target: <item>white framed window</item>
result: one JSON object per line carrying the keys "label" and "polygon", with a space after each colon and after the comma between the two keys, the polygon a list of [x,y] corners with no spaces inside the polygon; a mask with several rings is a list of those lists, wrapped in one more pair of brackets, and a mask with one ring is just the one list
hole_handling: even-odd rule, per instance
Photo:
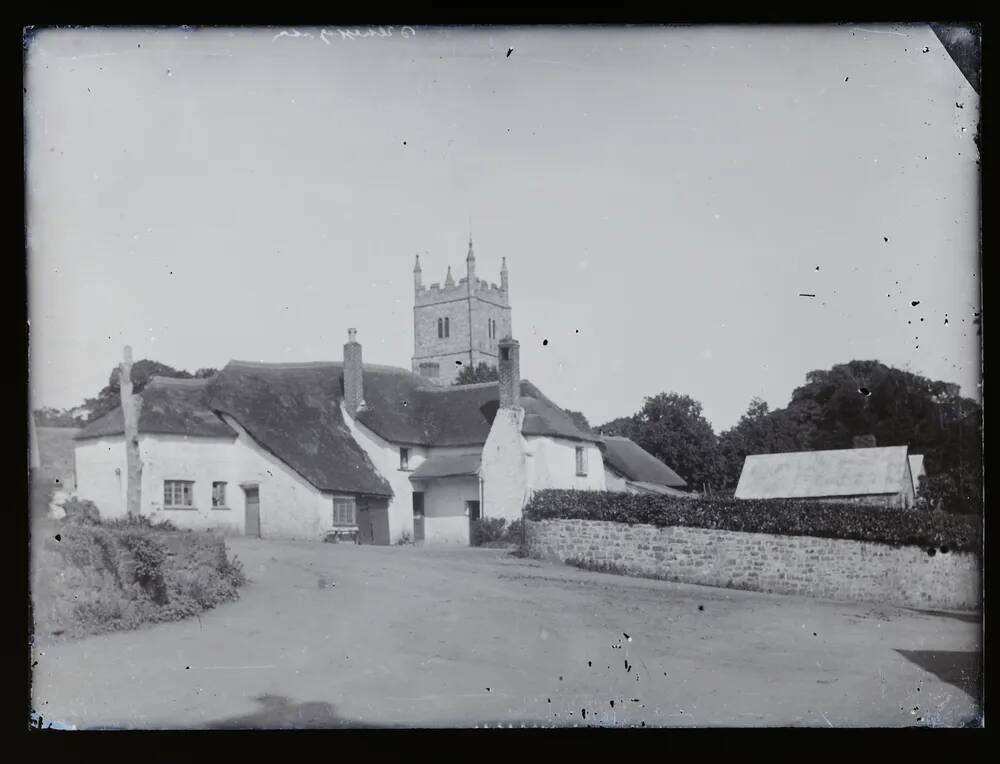
{"label": "white framed window", "polygon": [[215,509],[224,509],[228,508],[226,500],[226,482],[217,481],[212,483],[212,507]]}
{"label": "white framed window", "polygon": [[333,526],[356,526],[356,506],[354,497],[333,497]]}
{"label": "white framed window", "polygon": [[409,470],[409,448],[405,448],[401,447],[399,450],[400,458],[400,464],[399,469],[405,471]]}
{"label": "white framed window", "polygon": [[578,476],[587,476],[587,467],[586,452],[584,447],[578,446],[576,449],[576,471]]}
{"label": "white framed window", "polygon": [[193,481],[171,480],[164,480],[164,508],[193,508]]}

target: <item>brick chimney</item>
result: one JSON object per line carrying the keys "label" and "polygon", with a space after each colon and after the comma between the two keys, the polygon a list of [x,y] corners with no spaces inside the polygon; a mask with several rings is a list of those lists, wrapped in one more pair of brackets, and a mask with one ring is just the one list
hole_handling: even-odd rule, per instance
{"label": "brick chimney", "polygon": [[518,400],[520,393],[519,351],[519,342],[509,337],[505,337],[499,341],[499,405],[501,409],[518,407]]}
{"label": "brick chimney", "polygon": [[343,355],[343,384],[345,405],[349,413],[353,417],[364,407],[363,384],[362,347],[356,339],[356,329],[351,327],[348,331],[348,342],[344,344]]}

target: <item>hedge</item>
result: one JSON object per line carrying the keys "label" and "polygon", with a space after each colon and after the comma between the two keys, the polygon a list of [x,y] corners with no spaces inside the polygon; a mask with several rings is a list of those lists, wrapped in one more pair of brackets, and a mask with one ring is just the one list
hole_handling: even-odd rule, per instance
{"label": "hedge", "polygon": [[74,637],[119,630],[135,629],[145,624],[177,620],[196,615],[227,601],[236,600],[246,579],[239,559],[228,557],[224,541],[214,534],[171,530],[169,524],[154,524],[144,517],[102,522],[93,518],[88,503],[74,505],[63,521],[39,520],[34,525],[32,600],[36,633]]}
{"label": "hedge", "polygon": [[790,500],[748,500],[709,498],[696,499],[650,494],[546,489],[535,492],[525,508],[524,517],[529,520],[568,519],[594,520],[665,527],[676,526],[781,535],[845,539],[899,546],[917,546],[927,548],[982,553],[982,522],[975,517],[909,509],[869,507],[843,503],[818,503]]}

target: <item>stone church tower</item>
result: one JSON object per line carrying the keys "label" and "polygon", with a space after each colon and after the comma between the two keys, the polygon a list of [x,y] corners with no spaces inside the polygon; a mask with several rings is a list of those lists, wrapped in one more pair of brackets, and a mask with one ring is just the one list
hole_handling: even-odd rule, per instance
{"label": "stone church tower", "polygon": [[476,263],[471,237],[466,263],[467,275],[455,282],[449,266],[443,287],[438,283],[432,283],[429,288],[423,286],[419,254],[414,269],[415,302],[414,307],[414,355],[412,361],[412,371],[442,385],[451,385],[463,367],[485,362],[494,367],[498,366],[498,344],[501,339],[511,336],[511,311],[509,303],[508,274],[505,257],[502,262],[500,286],[476,277]]}

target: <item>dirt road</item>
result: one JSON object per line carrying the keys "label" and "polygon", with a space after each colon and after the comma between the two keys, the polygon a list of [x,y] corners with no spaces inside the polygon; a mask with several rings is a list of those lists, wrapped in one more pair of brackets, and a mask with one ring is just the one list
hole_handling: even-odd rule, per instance
{"label": "dirt road", "polygon": [[922,613],[901,608],[829,602],[620,577],[514,558],[505,550],[354,546],[236,539],[229,542],[251,579],[240,600],[188,621],[71,642],[37,642],[32,703],[45,721],[85,728],[262,727],[548,725],[774,725],[849,726],[958,725],[974,717],[980,627],[978,615]]}

